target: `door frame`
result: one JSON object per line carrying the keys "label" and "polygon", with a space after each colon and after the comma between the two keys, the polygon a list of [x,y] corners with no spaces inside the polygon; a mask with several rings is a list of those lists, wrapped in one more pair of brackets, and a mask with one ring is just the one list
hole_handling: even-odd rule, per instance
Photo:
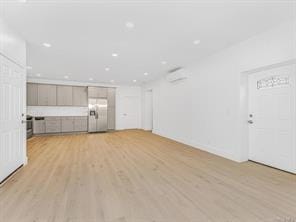
{"label": "door frame", "polygon": [[[292,60],[287,60],[283,62],[277,63],[270,65],[264,66],[257,68],[241,72],[240,75],[240,86],[239,91],[240,89],[239,98],[239,120],[240,142],[240,150],[238,158],[239,162],[249,161],[249,126],[247,122],[248,121],[249,109],[249,84],[248,80],[249,76],[258,72],[270,70],[275,68],[279,68],[285,66],[292,65],[296,65],[296,59],[290,59]],[[294,173],[296,173],[296,156],[293,158],[295,159],[294,164]],[[294,136],[294,145],[296,145],[296,140]],[[296,122],[295,120],[294,126],[296,126]],[[296,94],[296,89],[295,92]]]}

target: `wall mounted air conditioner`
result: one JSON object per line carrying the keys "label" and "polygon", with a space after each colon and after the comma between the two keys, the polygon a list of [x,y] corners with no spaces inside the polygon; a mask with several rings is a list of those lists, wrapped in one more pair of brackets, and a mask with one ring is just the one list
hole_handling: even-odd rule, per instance
{"label": "wall mounted air conditioner", "polygon": [[169,72],[166,77],[167,81],[172,83],[187,79],[188,77],[188,70],[187,72],[184,68],[180,67],[176,67],[178,68],[175,68],[171,70],[169,70]]}

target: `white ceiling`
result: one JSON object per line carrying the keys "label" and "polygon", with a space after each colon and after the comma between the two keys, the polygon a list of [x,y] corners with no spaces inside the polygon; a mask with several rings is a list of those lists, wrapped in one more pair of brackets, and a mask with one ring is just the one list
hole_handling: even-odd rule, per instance
{"label": "white ceiling", "polygon": [[[41,78],[65,80],[64,76],[69,76],[69,80],[86,82],[92,77],[94,82],[103,82],[110,83],[110,80],[115,80],[115,84],[138,84],[158,78],[172,68],[179,66],[185,67],[201,58],[271,27],[276,24],[295,16],[295,1],[177,1],[93,1],[63,1],[27,0],[26,4],[18,1],[0,1],[1,7],[0,16],[28,41],[27,63],[34,68],[27,71],[33,76],[41,72]],[[135,27],[129,30],[126,26],[126,22],[134,22]],[[41,44],[45,42],[50,43],[53,47],[47,48]],[[200,44],[194,45],[193,40],[200,40]],[[112,57],[111,53],[119,53],[118,57]],[[162,60],[167,61],[166,65],[161,64]],[[106,66],[110,68],[109,72],[105,71]],[[135,78],[138,83],[132,83]],[[145,72],[150,74],[144,77]]]}

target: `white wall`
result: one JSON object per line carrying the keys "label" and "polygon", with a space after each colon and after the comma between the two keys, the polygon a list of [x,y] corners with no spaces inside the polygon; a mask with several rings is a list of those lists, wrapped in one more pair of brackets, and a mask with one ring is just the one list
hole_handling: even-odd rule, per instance
{"label": "white wall", "polygon": [[0,53],[6,57],[12,60],[18,64],[24,67],[26,67],[26,42],[16,33],[9,28],[4,21],[0,18]]}
{"label": "white wall", "polygon": [[154,121],[153,132],[160,135],[176,140],[237,161],[243,161],[247,159],[247,142],[245,133],[246,123],[246,109],[244,91],[241,87],[245,79],[243,72],[250,70],[294,59],[296,59],[296,21],[291,21],[282,24],[240,43],[236,44],[202,60],[191,66],[185,68],[191,73],[188,79],[182,82],[175,84],[168,83],[164,78],[146,85],[143,90],[153,88],[153,117]]}

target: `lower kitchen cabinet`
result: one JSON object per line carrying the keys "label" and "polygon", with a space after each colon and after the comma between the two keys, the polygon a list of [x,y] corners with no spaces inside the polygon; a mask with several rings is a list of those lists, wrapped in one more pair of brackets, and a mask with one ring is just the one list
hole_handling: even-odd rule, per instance
{"label": "lower kitchen cabinet", "polygon": [[87,131],[87,118],[89,117],[74,117],[74,131],[77,132],[82,132]]}
{"label": "lower kitchen cabinet", "polygon": [[33,134],[44,134],[45,132],[45,121],[44,117],[35,117],[33,120]]}
{"label": "lower kitchen cabinet", "polygon": [[35,117],[33,121],[33,133],[36,134],[64,133],[79,132],[86,132],[88,129],[88,117],[84,116],[68,116],[66,117]]}
{"label": "lower kitchen cabinet", "polygon": [[74,117],[62,117],[61,120],[61,128],[62,132],[73,132],[74,130]]}
{"label": "lower kitchen cabinet", "polygon": [[45,132],[48,133],[60,133],[61,131],[61,118],[59,117],[45,117]]}

